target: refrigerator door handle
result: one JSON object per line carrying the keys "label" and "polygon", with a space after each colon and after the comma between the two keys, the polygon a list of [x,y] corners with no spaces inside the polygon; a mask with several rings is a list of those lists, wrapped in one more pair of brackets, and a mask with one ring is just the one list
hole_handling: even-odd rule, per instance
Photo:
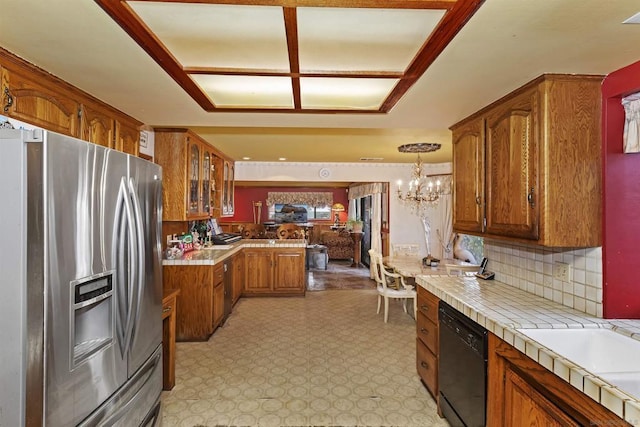
{"label": "refrigerator door handle", "polygon": [[136,298],[135,310],[131,327],[131,341],[135,340],[139,323],[140,312],[142,303],[145,277],[145,260],[146,258],[144,242],[144,227],[142,215],[142,211],[135,187],[135,182],[133,178],[129,178],[128,184],[129,188],[129,194],[133,203],[133,214],[135,221],[135,225],[137,250],[134,256],[136,260],[134,268],[137,272],[137,279],[134,290],[132,289],[135,294]]}
{"label": "refrigerator door handle", "polygon": [[[134,300],[132,289],[135,285],[138,273],[132,265],[132,257],[136,251],[137,247],[137,238],[134,227],[132,202],[126,184],[125,177],[121,178],[116,211],[119,219],[117,226],[118,233],[114,248],[117,252],[115,259],[118,264],[117,269],[118,290],[117,294],[118,308],[118,312],[120,319],[118,331],[120,344],[120,348],[123,358],[128,351],[130,345],[132,329],[132,315]],[[128,243],[128,257],[124,257],[125,247]]]}

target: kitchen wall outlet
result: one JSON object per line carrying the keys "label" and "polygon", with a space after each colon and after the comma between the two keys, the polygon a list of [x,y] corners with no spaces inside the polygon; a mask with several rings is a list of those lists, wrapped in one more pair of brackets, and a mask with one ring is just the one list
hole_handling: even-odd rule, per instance
{"label": "kitchen wall outlet", "polygon": [[553,266],[553,277],[560,280],[568,282],[572,281],[572,266],[569,264],[561,262],[555,262]]}

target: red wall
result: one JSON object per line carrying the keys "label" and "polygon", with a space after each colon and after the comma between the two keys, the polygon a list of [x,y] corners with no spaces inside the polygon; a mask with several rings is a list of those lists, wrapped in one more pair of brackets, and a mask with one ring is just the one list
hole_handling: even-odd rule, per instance
{"label": "red wall", "polygon": [[640,61],[607,75],[602,87],[603,109],[602,113],[603,151],[603,182],[604,186],[603,207],[603,312],[604,318],[640,318],[640,153],[623,154],[623,144],[624,110],[620,103],[622,97],[640,90]]}
{"label": "red wall", "polygon": [[220,218],[219,222],[253,222],[253,202],[261,201],[263,205],[262,208],[262,218],[260,222],[268,221],[268,209],[266,205],[266,200],[268,192],[332,192],[334,203],[342,203],[345,207],[345,211],[340,213],[340,221],[347,221],[348,197],[346,188],[286,187],[249,187],[235,186],[234,195],[234,216],[230,217]]}

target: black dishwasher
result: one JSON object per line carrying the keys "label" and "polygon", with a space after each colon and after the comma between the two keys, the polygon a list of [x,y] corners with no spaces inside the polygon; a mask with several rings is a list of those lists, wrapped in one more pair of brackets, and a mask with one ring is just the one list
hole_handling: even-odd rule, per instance
{"label": "black dishwasher", "polygon": [[452,427],[482,427],[486,424],[487,352],[487,330],[441,300],[439,306],[439,354],[438,374],[440,398],[440,405],[442,412]]}

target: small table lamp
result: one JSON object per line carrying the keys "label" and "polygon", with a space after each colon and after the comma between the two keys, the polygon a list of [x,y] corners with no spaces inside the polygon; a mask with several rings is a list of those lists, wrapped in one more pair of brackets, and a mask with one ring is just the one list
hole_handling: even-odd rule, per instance
{"label": "small table lamp", "polygon": [[334,213],[334,225],[337,226],[339,225],[339,212],[341,212],[345,211],[345,206],[340,203],[334,203],[331,209]]}

